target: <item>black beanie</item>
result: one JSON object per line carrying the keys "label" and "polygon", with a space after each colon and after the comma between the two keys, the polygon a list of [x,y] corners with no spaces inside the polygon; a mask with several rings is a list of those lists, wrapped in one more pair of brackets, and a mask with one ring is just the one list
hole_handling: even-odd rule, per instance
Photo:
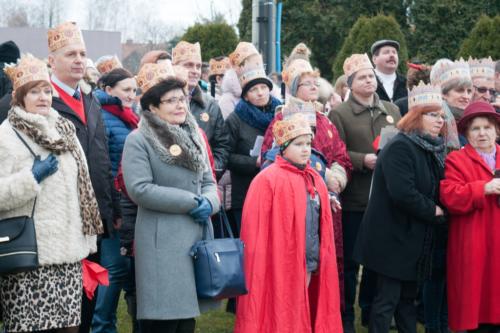
{"label": "black beanie", "polygon": [[0,62],[5,63],[15,63],[20,57],[20,51],[17,45],[12,41],[7,41],[7,42],[0,44]]}

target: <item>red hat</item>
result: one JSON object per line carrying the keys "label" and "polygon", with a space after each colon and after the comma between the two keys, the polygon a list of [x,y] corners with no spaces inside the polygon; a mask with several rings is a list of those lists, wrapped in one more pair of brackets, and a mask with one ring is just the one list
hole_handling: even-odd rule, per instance
{"label": "red hat", "polygon": [[492,116],[496,121],[499,126],[500,124],[500,114],[496,112],[494,107],[490,104],[486,102],[482,101],[475,101],[468,105],[465,109],[462,117],[459,121],[457,125],[458,130],[460,134],[465,135],[465,131],[466,131],[469,123],[472,119],[476,117],[487,116]]}

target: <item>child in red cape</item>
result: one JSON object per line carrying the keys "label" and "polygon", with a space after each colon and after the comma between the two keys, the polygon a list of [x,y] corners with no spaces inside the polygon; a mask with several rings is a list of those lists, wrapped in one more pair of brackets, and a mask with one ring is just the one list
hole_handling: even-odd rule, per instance
{"label": "child in red cape", "polygon": [[247,194],[243,210],[241,237],[245,244],[245,275],[249,293],[238,298],[235,333],[275,332],[286,333],[305,333],[342,332],[338,279],[330,200],[326,186],[320,176],[308,163],[311,151],[312,132],[307,120],[299,113],[288,120],[279,121],[274,125],[273,133],[281,151],[274,164],[264,170],[254,178]]}

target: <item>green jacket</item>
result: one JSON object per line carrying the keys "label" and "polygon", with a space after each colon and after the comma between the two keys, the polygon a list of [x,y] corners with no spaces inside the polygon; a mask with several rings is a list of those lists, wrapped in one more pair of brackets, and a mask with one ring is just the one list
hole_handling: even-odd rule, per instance
{"label": "green jacket", "polygon": [[382,128],[389,125],[395,126],[401,117],[398,107],[391,103],[380,100],[376,93],[374,97],[374,106],[370,107],[360,104],[351,93],[348,100],[330,112],[329,119],[335,124],[341,138],[345,143],[353,165],[353,170],[351,179],[346,188],[342,194],[343,200],[343,209],[346,211],[364,211],[367,206],[372,175],[372,171],[364,167],[363,162],[365,155],[369,153],[375,153],[372,143],[380,133]]}

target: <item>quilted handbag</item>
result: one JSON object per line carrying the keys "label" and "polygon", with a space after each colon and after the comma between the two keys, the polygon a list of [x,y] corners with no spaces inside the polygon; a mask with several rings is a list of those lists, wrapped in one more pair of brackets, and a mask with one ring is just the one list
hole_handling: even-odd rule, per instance
{"label": "quilted handbag", "polygon": [[[33,218],[36,202],[36,197],[32,209],[31,216],[19,216],[0,220],[0,275],[11,274],[33,270],[39,267],[35,228]],[[32,150],[21,136],[15,131],[23,143],[30,151],[33,156],[36,156]]]}
{"label": "quilted handbag", "polygon": [[219,213],[222,225],[221,230],[225,226],[230,238],[211,239],[207,239],[208,229],[208,225],[204,225],[203,235],[203,239],[194,244],[190,253],[193,258],[197,293],[198,297],[204,299],[219,299],[236,297],[237,296],[247,294],[244,271],[244,245],[242,241],[234,237],[223,209]]}

